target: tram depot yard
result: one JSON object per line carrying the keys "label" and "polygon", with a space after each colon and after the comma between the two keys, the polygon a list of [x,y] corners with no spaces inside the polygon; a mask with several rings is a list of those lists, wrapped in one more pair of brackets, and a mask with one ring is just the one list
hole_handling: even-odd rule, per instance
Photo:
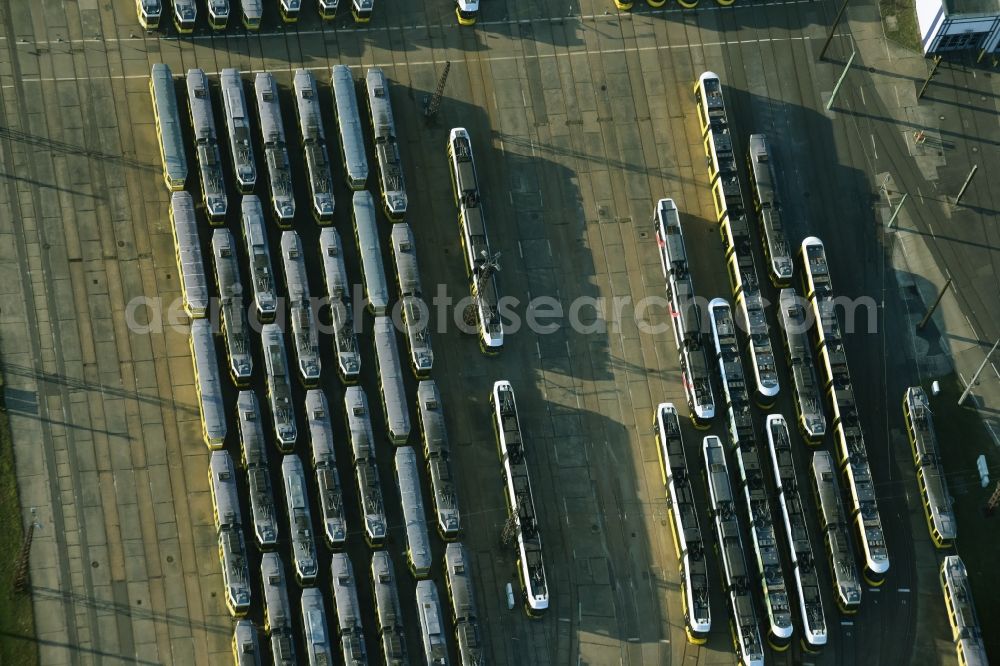
{"label": "tram depot yard", "polygon": [[[40,663],[73,664],[119,658],[147,663],[327,664],[788,663],[986,663],[993,617],[977,615],[976,567],[963,559],[967,477],[933,411],[936,398],[887,336],[878,307],[873,331],[843,303],[886,287],[859,169],[841,114],[823,111],[839,72],[815,60],[835,9],[822,2],[650,4],[588,1],[555,11],[549,4],[429,0],[403,5],[377,0],[114,0],[102,8],[51,2],[28,11],[0,2],[0,72],[7,127],[0,138],[8,178],[2,198],[14,261],[33,309],[19,356],[2,347],[23,507],[36,507],[29,569]],[[38,382],[34,411],[21,409],[19,382]],[[23,439],[42,451],[29,464]]]}

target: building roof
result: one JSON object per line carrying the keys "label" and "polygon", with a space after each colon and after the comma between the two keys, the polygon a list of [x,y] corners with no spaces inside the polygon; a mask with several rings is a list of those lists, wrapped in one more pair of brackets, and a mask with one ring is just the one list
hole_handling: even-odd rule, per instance
{"label": "building roof", "polygon": [[1000,0],[943,0],[948,16],[963,15],[1000,15]]}

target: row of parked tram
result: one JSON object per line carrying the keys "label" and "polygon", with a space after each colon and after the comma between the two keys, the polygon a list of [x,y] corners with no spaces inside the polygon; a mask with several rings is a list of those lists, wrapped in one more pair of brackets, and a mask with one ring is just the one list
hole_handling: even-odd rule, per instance
{"label": "row of parked tram", "polygon": [[[331,418],[324,392],[313,389],[305,394],[311,444],[310,458],[318,493],[325,543],[333,551],[334,591],[338,606],[343,602],[351,607],[349,627],[341,617],[341,645],[345,659],[363,649],[361,622],[354,603],[339,597],[339,586],[353,585],[350,563],[340,550],[346,543],[348,531],[344,507],[345,501],[335,459]],[[432,655],[445,650],[440,618],[431,611],[438,608],[436,587],[426,579],[431,573],[430,544],[419,483],[419,463],[412,447],[402,446],[395,451],[396,477],[405,521],[404,542],[409,570],[418,580],[419,609],[428,626],[421,631]],[[386,545],[387,527],[380,482],[374,456],[375,441],[368,413],[368,403],[362,387],[352,386],[347,389],[344,408],[347,419],[365,538],[372,548],[379,549]],[[258,407],[254,393],[244,390],[239,397],[242,461],[248,475],[254,532],[259,550],[271,552],[280,540]],[[450,541],[459,537],[459,514],[447,461],[447,444],[436,386],[430,380],[421,382],[419,407],[424,428],[425,451],[432,474],[445,462],[445,483],[433,482],[436,523],[442,536]],[[305,490],[307,478],[301,458],[293,454],[283,456],[282,475],[289,524],[293,568],[297,582],[304,587],[314,584],[318,571],[318,550],[310,528],[314,523]],[[373,563],[373,576],[383,653],[392,660],[405,653],[391,563],[383,550],[376,550],[377,562]],[[475,663],[480,649],[475,608],[469,609],[471,590],[462,588],[457,595],[458,618],[466,623],[464,631],[456,636],[461,646],[465,641],[463,663]],[[290,631],[290,626],[271,633],[273,651],[291,649],[289,643],[275,639]],[[231,461],[227,473],[217,478],[232,478]],[[213,485],[213,497],[222,496]],[[215,454],[230,459],[223,450]],[[273,617],[268,606],[267,618]]]}
{"label": "row of parked tram", "polygon": [[804,291],[811,307],[814,324],[811,328],[819,361],[820,377],[826,390],[831,410],[836,459],[846,482],[848,514],[861,550],[864,563],[863,574],[869,585],[879,586],[889,568],[889,559],[876,497],[856,400],[847,362],[842,332],[836,311],[832,281],[823,243],[818,238],[808,237],[801,243],[800,256],[802,265]]}
{"label": "row of parked tram", "polygon": [[716,412],[715,398],[713,394],[706,342],[702,319],[702,311],[696,298],[677,206],[672,199],[662,199],[657,202],[653,222],[659,257],[664,278],[677,351],[681,369],[683,386],[692,422],[696,428],[707,429]]}
{"label": "row of parked tram", "polygon": [[[221,31],[228,27],[237,5],[241,24],[246,30],[257,31],[262,28],[266,5],[273,5],[279,12],[283,23],[297,23],[302,11],[303,0],[206,0],[208,25],[214,30]],[[170,20],[179,34],[191,34],[197,29],[200,0],[135,0],[136,12],[140,25],[147,30],[156,30],[162,28],[164,19]],[[374,0],[350,0],[350,11],[356,23],[370,23],[374,8]],[[316,10],[323,20],[335,19],[341,0],[305,0],[306,4],[315,1]],[[471,24],[462,21],[462,6],[471,4],[464,0],[458,0],[456,11],[462,24]],[[478,13],[478,2],[474,2],[475,8],[469,14],[473,24]]]}
{"label": "row of parked tram", "polygon": [[[842,613],[857,612],[864,583],[879,585],[889,565],[838,324],[822,242],[808,237],[801,245],[799,270],[786,236],[772,150],[764,134],[750,134],[745,161],[753,197],[743,198],[737,155],[719,76],[707,71],[696,81],[694,93],[716,217],[725,254],[733,301],[718,297],[706,303],[696,296],[682,229],[682,215],[672,198],[657,201],[653,222],[688,408],[694,428],[709,428],[717,412],[725,411],[727,440],[706,436],[701,451],[733,643],[740,664],[763,664],[761,625],[766,626],[766,642],[775,651],[787,650],[799,626],[802,650],[816,652],[829,642],[819,580],[817,550],[807,531],[803,500],[795,469],[789,419],[770,411],[781,389],[761,287],[768,281],[777,292],[778,315],[797,430],[809,445],[819,445],[832,430],[837,456],[820,449],[811,456],[811,478],[835,599]],[[705,546],[684,453],[678,410],[665,402],[656,408],[654,425],[672,535],[681,571],[681,596],[686,632],[691,643],[703,642],[713,623],[708,591],[711,579],[705,568]],[[912,388],[903,404],[931,535],[945,546],[955,533],[942,497],[946,497],[925,403]],[[758,272],[754,235],[759,239],[765,267]],[[798,296],[792,278],[801,269],[804,297]],[[713,392],[712,367],[717,367],[722,393]],[[828,428],[823,393],[828,393],[833,416]],[[784,531],[787,551],[783,559],[776,533]],[[738,526],[743,520],[750,538],[745,547]],[[859,545],[863,567],[858,567],[851,532]],[[767,415],[759,425],[754,404]]]}
{"label": "row of parked tram", "polygon": [[[241,24],[246,30],[257,31],[262,28],[266,3],[276,6],[284,23],[296,23],[303,11],[303,0],[207,0],[208,25],[214,30],[226,30],[237,5]],[[198,16],[198,0],[135,0],[137,17],[141,26],[147,30],[159,29],[164,16],[169,16],[178,32],[182,34],[192,34],[197,26]],[[455,12],[459,24],[467,26],[475,24],[479,14],[480,0],[454,0]],[[362,24],[370,22],[374,11],[374,0],[350,0],[350,11],[355,23]],[[315,0],[315,4],[319,17],[325,20],[334,20],[342,0]],[[166,8],[172,2],[172,11]],[[307,4],[314,0],[305,0]]]}
{"label": "row of parked tram", "polygon": [[763,652],[756,612],[752,596],[753,578],[748,571],[738,522],[735,498],[732,488],[724,449],[721,439],[716,436],[704,437],[702,448],[702,463],[709,497],[710,513],[715,527],[716,545],[721,567],[723,589],[727,602],[734,649],[739,663],[745,666],[761,666],[763,662]]}
{"label": "row of parked tram", "polygon": [[[294,72],[295,117],[306,162],[311,213],[320,225],[331,224],[335,205],[328,144],[321,116],[317,79],[309,69],[299,69]],[[253,88],[268,179],[270,204],[280,227],[289,228],[296,213],[284,120],[281,112],[278,86],[272,73],[262,71],[255,76]],[[186,77],[189,117],[192,125],[203,199],[212,225],[223,225],[227,210],[227,195],[209,80],[201,69],[190,69]],[[369,112],[367,118],[374,135],[383,207],[389,217],[398,221],[405,217],[407,200],[394,121],[388,96],[388,81],[381,68],[369,68],[365,82]],[[245,195],[254,192],[259,173],[252,138],[253,129],[243,83],[238,69],[223,69],[219,78],[225,120],[226,138],[239,191]],[[157,63],[152,69],[150,85],[164,177],[168,190],[179,191],[186,187],[187,163],[176,94],[170,67]],[[368,167],[355,83],[349,68],[343,64],[331,68],[331,85],[343,166],[348,185],[357,192],[366,189]]]}
{"label": "row of parked tram", "polygon": [[806,652],[816,652],[827,643],[828,633],[813,547],[806,525],[805,514],[794,464],[790,434],[786,420],[780,414],[771,414],[766,419],[765,427],[770,460],[778,493],[777,497],[788,549],[788,560],[791,566],[803,635],[799,643]]}
{"label": "row of parked tram", "polygon": [[504,332],[499,310],[499,293],[496,281],[496,274],[499,269],[497,258],[491,251],[486,226],[485,209],[477,172],[470,135],[465,128],[454,128],[450,132],[447,147],[453,193],[457,208],[464,262],[469,282],[470,293],[473,300],[466,322],[474,325],[477,331],[481,350],[486,355],[496,355],[503,348]]}
{"label": "row of parked tram", "polygon": [[945,474],[941,464],[937,439],[928,397],[922,387],[908,387],[903,398],[903,413],[928,530],[935,545],[940,548],[949,548],[957,537],[957,521],[952,507]]}
{"label": "row of parked tram", "polygon": [[[363,525],[349,525],[334,447],[333,416],[321,383],[319,328],[305,266],[305,246],[290,222],[295,215],[287,153],[275,79],[267,74],[257,75],[254,88],[271,188],[271,214],[281,230],[279,261],[288,293],[279,296],[265,221],[267,209],[253,192],[257,178],[250,119],[239,73],[229,69],[220,76],[234,179],[241,194],[241,243],[223,226],[212,230],[212,262],[219,301],[219,328],[212,330],[209,279],[199,239],[194,198],[185,190],[187,161],[171,73],[164,65],[154,66],[150,84],[158,123],[166,184],[172,190],[170,212],[184,307],[192,321],[190,341],[204,438],[211,451],[209,473],[228,608],[238,621],[232,642],[237,663],[259,663],[256,628],[245,618],[256,596],[248,565],[244,526],[263,555],[261,570],[265,629],[275,663],[332,663],[335,639],[347,664],[366,654],[355,592],[351,564],[342,551],[352,530],[362,532],[375,553],[371,570],[382,656],[391,664],[407,654],[391,562],[384,550],[388,529],[375,457],[376,443],[367,396],[357,382],[361,360],[355,334],[341,237],[330,223],[334,197],[313,76],[300,70],[294,80],[299,126],[306,151],[314,216],[319,225],[325,295],[330,299],[339,377],[348,385],[344,402]],[[395,445],[395,475],[404,519],[403,542],[409,571],[418,581],[417,598],[424,657],[436,664],[447,654],[440,600],[431,576],[433,564],[420,482],[420,460],[408,443],[411,430],[395,330],[389,315],[390,291],[378,244],[375,202],[366,190],[367,172],[359,110],[349,69],[336,67],[331,75],[348,184],[354,188],[354,229],[361,253],[364,291],[375,318],[374,351],[387,437]],[[429,376],[433,361],[426,325],[413,231],[404,221],[406,198],[385,76],[373,69],[366,80],[386,215],[394,219],[391,251],[411,349],[411,368],[418,378],[417,411],[431,487],[434,524],[445,541],[460,537],[461,521],[440,392]],[[208,81],[199,69],[188,74],[188,92],[208,221],[214,225],[225,221],[212,204],[227,199]],[[482,648],[466,553],[459,543],[448,543],[445,573],[461,664],[481,664]],[[239,462],[246,474],[250,512],[246,523],[240,514],[235,465],[224,445],[229,431],[214,335],[223,338],[231,380],[238,389]],[[237,256],[242,250],[251,270],[249,294],[260,328],[267,399],[263,409],[250,385],[255,373],[250,328]],[[319,540],[331,551],[338,631],[328,636],[323,598],[315,588],[320,568]],[[287,544],[288,572],[303,589],[301,619],[308,656],[297,655],[281,545]],[[310,443],[308,454],[295,452],[301,436],[292,394],[295,382],[306,388],[304,405]],[[266,444],[265,411],[279,453],[281,497],[275,492]],[[287,300],[290,331],[275,323]],[[309,486],[315,487],[316,504],[311,506]],[[281,503],[288,523],[278,519]],[[289,356],[284,337],[292,337]]]}
{"label": "row of parked tram", "polygon": [[989,663],[983,640],[983,634],[973,601],[967,570],[959,555],[949,555],[944,558],[939,571],[939,577],[944,597],[945,607],[952,633],[952,639],[960,666],[984,666]]}
{"label": "row of parked tram", "polygon": [[508,381],[500,380],[495,383],[490,394],[491,415],[502,469],[502,478],[508,513],[508,519],[503,531],[502,540],[514,553],[524,610],[529,617],[538,618],[549,608],[549,589],[544,565],[539,520],[532,493],[525,445],[526,441],[520,420],[513,387]]}
{"label": "row of parked tram", "polygon": [[[271,207],[280,228],[290,229],[281,238],[282,265],[289,288],[296,359],[306,385],[315,385],[320,373],[314,315],[307,306],[311,297],[304,275],[301,241],[290,227],[296,213],[287,148],[275,81],[269,73],[259,73],[254,82],[270,188]],[[264,209],[252,193],[257,177],[246,102],[238,72],[225,69],[220,77],[230,147],[238,187],[244,194],[241,210],[245,243],[250,254],[251,286],[258,318],[266,323],[274,319],[278,301],[264,223]],[[310,72],[298,70],[294,78],[299,122],[306,158],[314,216],[321,225],[330,223],[334,204],[329,162],[316,97],[316,83]],[[188,72],[189,99],[202,175],[203,197],[211,222],[221,224],[226,216],[226,193],[207,80],[201,69]],[[428,309],[421,296],[412,235],[405,224],[392,237],[412,368],[421,377],[428,376],[433,360],[427,324]],[[366,76],[386,213],[397,220],[405,214],[406,198],[385,75],[375,67]],[[360,369],[340,239],[335,229],[324,229],[321,238],[325,280],[333,314],[340,375],[348,382],[355,379]],[[186,180],[186,159],[170,72],[164,65],[155,65],[151,79],[166,182],[172,190],[182,191]],[[355,234],[362,257],[363,284],[370,309],[377,315],[388,314],[389,294],[376,231],[375,210],[370,194],[362,189],[354,194]],[[346,66],[335,66],[332,78],[346,174],[351,187],[364,188],[367,178],[367,165],[353,80]],[[225,314],[228,346],[235,376],[244,384],[251,370],[241,349],[242,317],[227,306]],[[232,243],[224,231],[213,245],[227,293],[239,287],[239,276],[232,254]],[[189,282],[204,279],[196,262],[181,267],[186,307],[204,311],[205,289]],[[193,228],[193,206],[175,196],[173,209]],[[393,365],[382,333],[376,333],[380,359]],[[180,252],[190,247],[198,256],[197,239],[179,239]],[[274,365],[284,365],[278,357]]]}
{"label": "row of parked tram", "polygon": [[746,206],[738,173],[738,160],[734,145],[720,79],[710,72],[701,76],[695,88],[696,107],[708,166],[708,173],[719,230],[725,252],[727,271],[730,281],[737,319],[750,357],[753,382],[753,399],[764,410],[773,405],[780,388],[769,331],[766,320],[761,292],[761,282],[754,256],[752,235],[754,210]]}
{"label": "row of parked tram", "polygon": [[[789,647],[793,629],[788,594],[777,545],[776,533],[772,520],[771,494],[765,486],[762,457],[753,421],[751,400],[740,357],[735,324],[730,305],[724,299],[714,299],[708,304],[713,342],[726,401],[730,441],[728,448],[735,459],[738,485],[742,495],[745,519],[750,527],[751,544],[756,565],[752,575],[763,595],[768,628],[767,639],[772,648],[781,652]],[[737,655],[750,659],[752,655],[748,647],[742,649]],[[749,624],[744,618],[736,618],[736,625]]]}
{"label": "row of parked tram", "polygon": [[[373,68],[366,75],[368,111],[374,137],[383,212],[393,223],[390,238],[395,286],[409,352],[409,366],[418,380],[417,413],[432,493],[432,507],[438,534],[448,542],[458,539],[462,527],[440,393],[430,377],[435,359],[429,335],[429,310],[425,301],[416,253],[416,234],[404,220],[408,204],[387,79],[381,69]],[[350,70],[345,66],[335,66],[331,76],[345,172],[354,194],[354,235],[360,253],[364,296],[375,318],[373,330],[375,363],[380,379],[380,395],[390,441],[399,446],[408,440],[411,428],[394,326],[389,316],[391,297],[376,226],[375,205],[365,188],[368,168]],[[417,598],[424,652],[428,663],[441,663],[445,652],[437,590],[428,578],[433,565],[419,481],[417,456],[411,447],[401,446],[395,453],[396,482],[402,499],[407,565],[418,581]],[[371,426],[367,418],[367,402],[361,389],[348,389],[347,410],[359,489],[366,519],[365,536],[374,548],[385,539],[385,518],[376,511],[381,504],[373,458]],[[446,550],[446,581],[452,605],[459,659],[462,664],[481,664],[483,651],[465,551],[459,543],[449,543]],[[386,557],[373,560],[372,575],[385,663],[396,663],[405,652],[391,562]],[[326,267],[330,295],[345,284],[340,261],[336,270]],[[339,239],[321,240],[325,257],[338,255]]]}
{"label": "row of parked tram", "polygon": [[[619,10],[626,11],[633,9],[636,0],[614,0],[615,7]],[[679,6],[686,9],[692,9],[698,6],[699,0],[676,0]],[[667,0],[646,0],[646,4],[650,7],[656,9],[660,9],[666,5]],[[736,0],[715,0],[719,6],[731,6]]]}
{"label": "row of parked tram", "polygon": [[[387,79],[381,68],[370,68],[365,77],[367,116],[374,137],[383,212],[397,224],[392,235],[392,250],[411,367],[421,378],[428,375],[434,362],[429,333],[429,310],[423,296],[415,258],[413,233],[404,221],[408,202]],[[369,171],[355,82],[348,66],[338,64],[331,69],[331,87],[342,162],[347,183],[353,191],[354,233],[361,257],[362,283],[368,307],[376,316],[389,314],[390,295],[378,239],[375,204],[366,188]],[[479,186],[468,133],[460,127],[452,131],[447,147],[473,304],[470,308],[483,352],[495,355],[503,346],[503,333],[495,275],[498,267],[487,238]],[[220,82],[228,145],[239,191],[243,195],[242,212],[247,241],[253,243],[252,281],[255,304],[261,321],[271,321],[277,308],[271,271],[260,203],[252,194],[259,176],[252,136],[252,123],[239,71],[228,69],[221,71]],[[254,90],[271,210],[280,229],[290,230],[297,211],[278,86],[272,74],[263,71],[254,77]],[[335,206],[328,146],[319,108],[317,80],[309,70],[299,69],[294,74],[296,117],[306,164],[312,215],[322,227],[331,223]],[[194,128],[203,202],[212,224],[224,224],[228,201],[208,79],[202,70],[192,69],[187,74],[190,117]],[[154,65],[151,86],[165,181],[172,192],[185,189],[187,164],[171,71],[165,64]],[[325,273],[334,318],[340,374],[348,378],[360,371],[355,341],[349,331],[353,320],[344,281],[337,281],[339,238],[332,232],[323,234]],[[295,337],[308,345],[312,335],[308,321],[295,317],[304,327]],[[297,243],[290,237],[282,239],[283,257],[287,257],[286,244]],[[307,357],[310,351],[297,347]]]}

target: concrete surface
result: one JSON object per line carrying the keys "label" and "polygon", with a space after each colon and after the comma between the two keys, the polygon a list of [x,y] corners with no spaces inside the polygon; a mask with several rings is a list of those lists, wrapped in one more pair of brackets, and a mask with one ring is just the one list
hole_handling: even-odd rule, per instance
{"label": "concrete surface", "polygon": [[[333,25],[320,25],[307,2],[298,28],[280,28],[270,7],[262,35],[244,38],[240,30],[182,38],[140,32],[130,0],[26,3],[4,0],[0,4],[0,154],[5,181],[0,193],[0,329],[23,505],[37,508],[40,522],[31,556],[42,663],[217,663],[226,659],[232,623],[224,606],[187,340],[179,333],[135,334],[124,325],[124,305],[135,296],[179,296],[147,85],[150,63],[167,62],[177,76],[196,65],[214,75],[225,67],[276,72],[291,137],[290,70],[303,65],[321,71],[333,63],[385,67],[391,82],[424,281],[464,296],[465,280],[443,151],[448,128],[459,124],[471,130],[487,206],[491,242],[502,254],[501,291],[522,298],[632,297],[662,294],[663,284],[648,221],[656,198],[671,195],[681,208],[698,291],[705,297],[728,294],[691,93],[696,75],[708,68],[722,75],[739,150],[751,129],[775,136],[792,242],[814,233],[827,240],[837,291],[879,299],[885,322],[898,310],[883,232],[877,174],[891,172],[896,189],[912,193],[896,237],[943,214],[930,197],[956,190],[973,159],[996,159],[996,84],[980,71],[942,68],[931,94],[943,99],[915,104],[914,81],[923,62],[887,51],[873,5],[851,7],[848,25],[862,53],[832,113],[822,111],[845,59],[840,39],[829,63],[816,61],[835,3],[800,1],[745,4],[719,9],[614,12],[609,1],[488,3],[475,30],[459,29],[445,0],[379,6],[369,27],[357,28],[342,14]],[[684,402],[671,334],[641,334],[628,307],[623,320],[594,335],[562,329],[551,335],[515,334],[497,360],[480,356],[473,341],[453,330],[435,336],[435,377],[443,392],[486,633],[494,663],[728,663],[732,657],[715,557],[710,555],[714,628],[707,646],[684,641],[677,573],[650,424],[656,402]],[[861,614],[844,620],[826,595],[831,647],[818,657],[770,654],[773,663],[924,663],[913,648],[918,630],[944,636],[941,615],[917,596],[937,584],[919,576],[935,555],[924,530],[908,519],[920,506],[890,444],[899,433],[898,388],[914,380],[912,358],[884,332],[848,340],[892,563],[886,586],[866,593]],[[499,377],[514,382],[526,431],[554,604],[539,623],[506,611],[501,590],[514,576],[512,559],[496,546],[505,515],[487,409],[488,387]],[[959,370],[982,361],[981,343],[960,347],[960,337],[993,340],[1000,305],[983,286],[996,259],[995,191],[982,171],[949,224],[950,240],[934,235],[926,262],[916,244],[904,248],[912,271],[937,285],[936,264],[955,274],[957,290],[942,304],[942,317],[969,316],[972,336],[950,327]],[[416,116],[446,60],[453,64],[438,125],[427,130]],[[954,144],[939,154],[905,143],[911,129],[896,117]],[[398,538],[390,542],[405,608],[413,605]],[[366,580],[368,549],[356,538],[349,549],[360,581]],[[346,240],[351,225],[338,165],[338,226]],[[327,354],[324,388],[335,406],[343,395]],[[378,450],[383,486],[391,486],[391,450]],[[366,340],[364,384],[373,398],[375,379]],[[319,232],[304,215],[295,224],[306,241]],[[686,440],[692,462],[702,434],[687,429]],[[302,160],[293,155],[302,207]]]}

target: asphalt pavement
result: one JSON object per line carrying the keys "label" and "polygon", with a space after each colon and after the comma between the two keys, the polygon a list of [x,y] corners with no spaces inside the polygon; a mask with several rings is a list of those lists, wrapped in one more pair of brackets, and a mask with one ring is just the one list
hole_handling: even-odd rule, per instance
{"label": "asphalt pavement", "polygon": [[[286,130],[292,138],[291,69],[309,66],[325,89],[329,65],[344,62],[360,80],[366,67],[379,64],[390,77],[423,282],[464,296],[466,284],[444,149],[449,127],[468,127],[477,157],[491,243],[501,254],[500,290],[522,301],[548,295],[568,309],[576,298],[604,299],[606,327],[513,333],[499,358],[484,358],[473,339],[453,329],[434,333],[435,378],[442,390],[487,642],[494,663],[723,663],[733,658],[716,558],[710,555],[714,629],[705,647],[685,641],[677,569],[651,427],[653,406],[662,401],[685,402],[671,333],[645,333],[635,317],[654,324],[667,314],[610,305],[664,293],[650,222],[655,199],[672,196],[680,207],[698,293],[708,298],[729,293],[691,89],[706,68],[721,74],[740,153],[750,132],[766,131],[776,149],[791,241],[817,234],[826,241],[837,293],[875,298],[879,330],[851,336],[847,344],[893,566],[884,587],[866,591],[860,615],[842,618],[824,586],[832,644],[821,655],[769,654],[771,663],[926,663],[916,640],[947,641],[947,627],[928,571],[935,555],[925,530],[911,519],[921,508],[899,441],[898,389],[915,379],[914,355],[892,337],[900,311],[880,185],[889,172],[895,192],[910,193],[900,228],[917,228],[928,252],[906,245],[910,269],[934,285],[947,269],[957,286],[942,304],[942,316],[968,318],[971,334],[953,327],[956,363],[963,374],[997,332],[995,190],[987,177],[995,162],[997,85],[986,70],[942,66],[926,100],[916,103],[914,90],[923,61],[886,46],[873,5],[851,6],[848,24],[861,53],[831,112],[823,110],[846,58],[841,37],[826,62],[816,60],[836,4],[804,0],[649,10],[618,14],[608,1],[487,3],[475,29],[458,28],[447,0],[378,5],[371,25],[355,27],[343,8],[335,23],[321,24],[308,0],[298,27],[283,27],[269,4],[262,34],[246,37],[238,27],[213,35],[203,19],[191,37],[140,31],[131,0],[28,3],[0,1],[0,170],[0,331],[22,504],[39,512],[31,563],[42,663],[216,663],[228,658],[232,622],[224,605],[190,357],[183,332],[136,333],[126,326],[125,305],[138,296],[175,299],[179,294],[147,84],[150,64],[165,61],[179,77],[191,66],[208,71],[218,111],[218,70],[273,71],[281,88]],[[494,380],[513,381],[522,413],[553,603],[540,622],[506,610],[504,586],[515,579],[512,557],[497,544],[505,516],[486,397]],[[447,60],[452,66],[437,124],[427,128],[419,113]],[[389,540],[408,618],[416,616],[399,540]],[[979,160],[981,171],[958,208],[941,201]],[[337,228],[352,236],[347,193],[337,164]],[[327,353],[323,386],[337,407],[343,392]],[[376,382],[368,341],[363,338],[364,383],[373,402]],[[348,550],[363,582],[370,551],[354,542]],[[391,449],[378,449],[382,486],[391,485]],[[689,462],[694,462],[702,433],[684,429]],[[319,231],[303,214],[295,225],[307,241]],[[796,460],[804,479],[807,449],[799,445]],[[935,138],[913,146],[912,127]],[[341,422],[338,459],[349,460]],[[813,544],[822,544],[808,499]],[[413,653],[419,640],[411,622],[407,637]],[[315,264],[309,267],[314,292],[321,286]],[[293,154],[293,169],[301,182],[303,163]],[[696,498],[705,507],[705,487],[695,483]],[[721,417],[710,432],[725,435]],[[776,408],[791,415],[787,397]]]}

